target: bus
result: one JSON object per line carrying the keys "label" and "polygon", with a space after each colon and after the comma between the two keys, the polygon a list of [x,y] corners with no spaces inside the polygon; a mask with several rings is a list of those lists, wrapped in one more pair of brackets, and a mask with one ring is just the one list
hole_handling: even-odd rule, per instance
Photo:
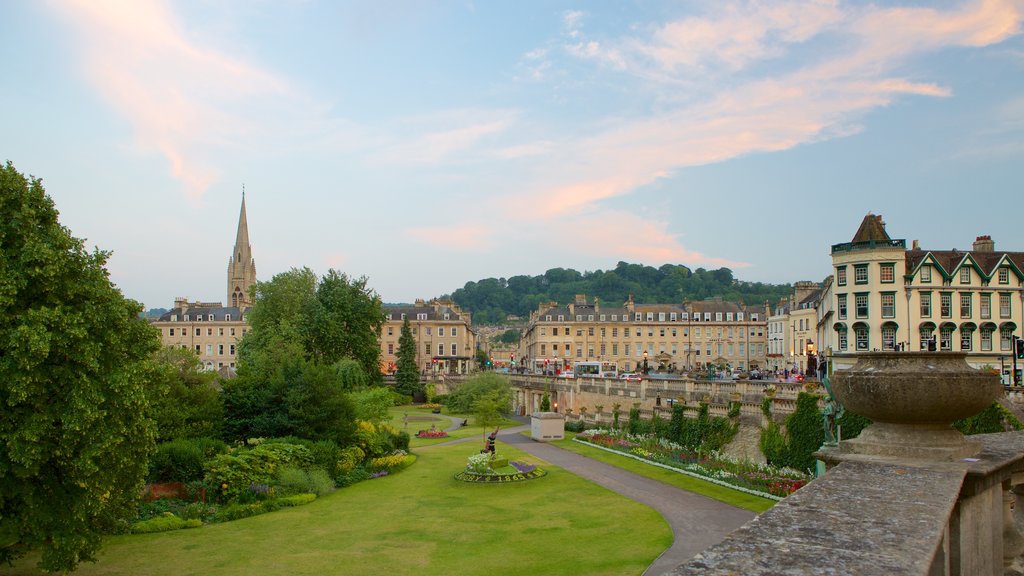
{"label": "bus", "polygon": [[607,361],[586,361],[575,363],[573,369],[574,374],[576,378],[616,378],[618,374],[616,362]]}

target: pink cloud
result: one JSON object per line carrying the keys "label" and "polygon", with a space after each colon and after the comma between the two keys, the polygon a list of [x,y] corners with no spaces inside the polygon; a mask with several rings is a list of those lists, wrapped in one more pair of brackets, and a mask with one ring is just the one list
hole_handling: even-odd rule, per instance
{"label": "pink cloud", "polygon": [[256,128],[237,110],[239,103],[254,98],[279,98],[289,93],[285,82],[269,73],[194,42],[166,5],[158,0],[134,0],[128,3],[109,0],[70,0],[52,3],[53,8],[64,16],[79,33],[81,41],[79,53],[86,77],[111,104],[132,123],[136,145],[143,150],[157,150],[167,161],[172,175],[183,183],[187,196],[196,203],[217,176],[217,170],[204,159],[211,146],[223,145],[242,139]]}

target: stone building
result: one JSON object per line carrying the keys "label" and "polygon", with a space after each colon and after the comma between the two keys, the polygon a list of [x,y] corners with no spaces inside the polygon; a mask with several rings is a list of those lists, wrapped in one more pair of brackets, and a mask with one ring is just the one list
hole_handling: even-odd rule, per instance
{"label": "stone building", "polygon": [[604,306],[597,300],[589,303],[584,295],[577,295],[574,301],[564,306],[551,302],[543,304],[532,314],[520,345],[523,364],[530,372],[563,371],[580,361],[598,361],[614,363],[619,372],[642,371],[645,363],[650,370],[680,372],[706,369],[710,365],[747,369],[764,366],[766,350],[766,310],[764,306],[746,306],[719,298],[676,304],[636,304],[631,297],[621,306]]}
{"label": "stone building", "polygon": [[250,304],[249,288],[256,282],[255,265],[248,236],[245,199],[243,194],[234,249],[229,260],[227,279],[227,301],[232,305],[226,306],[219,302],[191,302],[186,298],[177,298],[173,308],[151,323],[160,332],[163,345],[194,350],[199,357],[204,369],[221,371],[230,376],[236,367],[237,346],[247,329],[245,314]]}
{"label": "stone building", "polygon": [[877,350],[925,350],[933,337],[938,350],[967,352],[969,363],[977,367],[985,365],[997,367],[1011,354],[1014,336],[1020,336],[1024,318],[1024,252],[997,251],[993,240],[987,236],[979,236],[970,251],[921,249],[916,242],[907,250],[905,240],[890,238],[881,217],[868,213],[850,243],[832,245],[834,280],[832,288],[833,334],[833,352],[850,353]]}
{"label": "stone building", "polygon": [[471,314],[462,310],[453,301],[433,299],[429,302],[419,299],[412,305],[388,305],[384,306],[385,320],[380,337],[382,368],[385,372],[393,372],[397,366],[397,355],[402,326],[405,319],[409,320],[413,336],[416,341],[417,365],[424,371],[442,374],[466,374],[472,370],[476,346],[476,334],[471,327]]}

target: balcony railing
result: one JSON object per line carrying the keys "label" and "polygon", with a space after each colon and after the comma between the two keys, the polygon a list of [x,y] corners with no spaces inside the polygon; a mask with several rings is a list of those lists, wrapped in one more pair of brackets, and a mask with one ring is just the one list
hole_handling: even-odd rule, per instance
{"label": "balcony railing", "polygon": [[895,239],[887,241],[850,242],[832,245],[831,250],[831,254],[861,250],[868,250],[878,248],[897,248],[906,249],[906,239]]}

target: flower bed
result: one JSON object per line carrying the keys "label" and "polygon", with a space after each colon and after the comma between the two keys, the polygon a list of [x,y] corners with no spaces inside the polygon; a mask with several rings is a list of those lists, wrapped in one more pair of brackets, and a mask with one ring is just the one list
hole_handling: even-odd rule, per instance
{"label": "flower bed", "polygon": [[465,470],[455,475],[456,479],[466,482],[481,483],[506,483],[530,480],[546,476],[546,471],[532,464],[514,461],[510,462],[503,459],[493,461],[503,465],[492,467],[490,454],[480,454],[471,456]]}
{"label": "flower bed", "polygon": [[731,460],[716,453],[706,454],[696,454],[685,451],[681,446],[665,439],[652,436],[636,436],[625,433],[594,428],[578,434],[574,440],[609,451],[744,492],[775,500],[780,500],[799,489],[813,478],[794,470]]}
{"label": "flower bed", "polygon": [[421,430],[416,433],[416,438],[445,438],[449,436],[448,433],[442,430]]}

